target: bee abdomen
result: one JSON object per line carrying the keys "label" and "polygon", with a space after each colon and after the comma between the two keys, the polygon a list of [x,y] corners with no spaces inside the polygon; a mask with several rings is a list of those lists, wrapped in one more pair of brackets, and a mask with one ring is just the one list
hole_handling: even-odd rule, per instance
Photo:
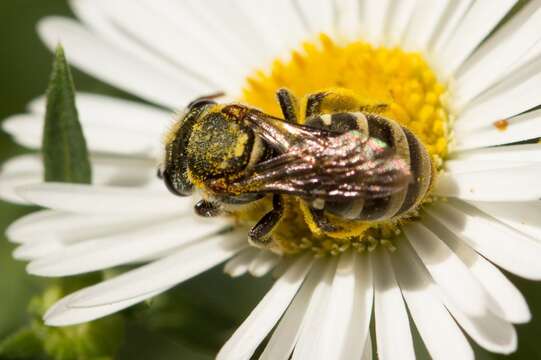
{"label": "bee abdomen", "polygon": [[433,174],[432,162],[428,153],[422,144],[410,130],[403,128],[408,141],[411,162],[410,165],[410,170],[412,174],[413,180],[408,187],[404,201],[398,213],[400,215],[406,213],[419,205],[428,191],[430,186]]}
{"label": "bee abdomen", "polygon": [[[359,199],[343,202],[327,202],[325,209],[334,214],[347,219],[367,221],[380,221],[394,218],[406,213],[416,207],[424,197],[429,187],[432,175],[432,167],[430,158],[425,148],[411,131],[391,120],[372,114],[349,113],[356,118],[355,123],[359,125],[358,130],[365,133],[370,137],[376,138],[386,143],[393,151],[410,165],[413,181],[408,187],[388,197],[369,199]],[[365,122],[358,120],[364,117]],[[345,118],[342,114],[338,119]],[[337,115],[333,114],[331,118]]]}

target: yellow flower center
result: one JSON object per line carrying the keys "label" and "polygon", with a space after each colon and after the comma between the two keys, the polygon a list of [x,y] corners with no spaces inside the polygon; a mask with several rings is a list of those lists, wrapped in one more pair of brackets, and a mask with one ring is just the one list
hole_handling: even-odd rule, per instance
{"label": "yellow flower center", "polygon": [[[293,51],[289,61],[275,60],[270,71],[259,70],[249,77],[242,93],[242,101],[273,115],[282,116],[276,97],[277,88],[286,88],[299,98],[330,88],[343,88],[353,92],[368,102],[390,104],[390,109],[384,114],[413,132],[431,155],[435,168],[439,168],[447,155],[448,141],[448,113],[441,99],[447,88],[439,83],[434,73],[420,54],[405,52],[397,48],[376,48],[362,41],[341,45],[334,42],[326,35],[320,35],[319,42],[305,42],[300,51]],[[274,232],[274,241],[278,247],[277,251],[287,254],[297,253],[309,249],[319,254],[337,254],[353,247],[361,250],[369,250],[380,244],[392,247],[393,239],[399,231],[399,224],[404,218],[381,223],[357,222],[348,222],[350,229],[337,236],[330,236],[314,232],[313,225],[306,222],[301,203],[294,198],[286,198],[285,216]],[[236,218],[248,223],[254,222],[271,207],[265,201],[240,212]]]}

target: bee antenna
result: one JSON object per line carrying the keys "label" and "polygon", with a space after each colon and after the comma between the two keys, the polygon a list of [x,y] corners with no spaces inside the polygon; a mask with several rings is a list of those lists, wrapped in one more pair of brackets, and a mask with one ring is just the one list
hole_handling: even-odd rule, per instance
{"label": "bee antenna", "polygon": [[188,108],[191,109],[195,107],[196,107],[209,104],[213,104],[217,103],[212,99],[220,98],[219,97],[225,96],[225,92],[221,91],[223,92],[219,92],[199,97],[194,100],[188,104]]}

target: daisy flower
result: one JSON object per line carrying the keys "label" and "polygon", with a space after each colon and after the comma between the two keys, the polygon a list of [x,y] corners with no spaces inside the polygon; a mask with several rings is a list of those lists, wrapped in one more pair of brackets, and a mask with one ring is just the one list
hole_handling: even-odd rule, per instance
{"label": "daisy flower", "polygon": [[[541,225],[538,214],[541,209],[541,144],[523,142],[541,137],[541,46],[541,1],[522,2],[512,17],[502,20],[518,5],[516,0],[485,1],[481,0],[257,0],[205,1],[145,0],[71,0],[77,20],[50,16],[39,23],[39,34],[50,48],[62,41],[72,65],[147,102],[141,103],[84,93],[76,97],[91,156],[94,177],[92,185],[42,183],[41,159],[36,155],[20,156],[5,164],[0,179],[0,195],[7,200],[41,206],[45,209],[24,217],[10,226],[7,237],[20,245],[13,256],[29,262],[28,273],[58,278],[135,263],[141,266],[61,299],[45,316],[46,323],[53,326],[76,324],[106,316],[152,297],[224,261],[225,271],[235,277],[249,272],[257,278],[273,271],[277,281],[219,352],[217,359],[249,359],[262,345],[262,359],[371,359],[374,347],[380,359],[415,359],[411,328],[415,326],[433,359],[474,359],[468,338],[491,352],[509,354],[518,347],[514,324],[527,323],[531,316],[524,298],[499,268],[531,280],[541,280]],[[331,87],[345,88],[370,99],[384,99],[394,111],[396,121],[413,132],[429,152],[436,175],[434,183],[414,213],[401,222],[370,223],[355,236],[338,239],[313,235],[303,220],[286,220],[281,224],[280,251],[271,252],[250,246],[246,238],[251,221],[233,222],[229,218],[201,219],[193,215],[194,199],[171,196],[155,173],[164,146],[160,141],[176,112],[197,97],[223,91],[231,100],[244,102],[269,113],[280,115],[274,92],[284,86],[300,97]],[[2,126],[19,143],[33,149],[40,148],[45,99],[40,98],[30,103],[27,113],[7,119]]]}

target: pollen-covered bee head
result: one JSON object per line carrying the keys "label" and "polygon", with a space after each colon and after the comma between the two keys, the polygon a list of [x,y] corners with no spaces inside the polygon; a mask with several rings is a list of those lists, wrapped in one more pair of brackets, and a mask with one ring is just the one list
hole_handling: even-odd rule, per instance
{"label": "pollen-covered bee head", "polygon": [[188,109],[166,138],[166,156],[162,172],[165,183],[171,192],[185,197],[193,191],[194,186],[204,190],[208,190],[206,185],[210,180],[230,179],[242,174],[250,162],[254,146],[255,137],[252,131],[244,125],[232,114],[222,111],[224,107],[209,100],[199,100],[189,105]]}

